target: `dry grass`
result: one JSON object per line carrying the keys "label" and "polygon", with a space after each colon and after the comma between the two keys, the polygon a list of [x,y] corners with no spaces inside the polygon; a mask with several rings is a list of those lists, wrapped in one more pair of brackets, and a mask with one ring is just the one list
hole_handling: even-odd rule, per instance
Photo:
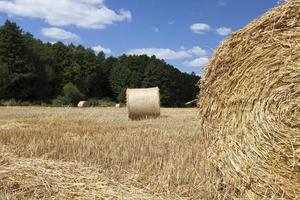
{"label": "dry grass", "polygon": [[202,153],[197,128],[197,109],[163,109],[161,118],[134,122],[127,119],[126,109],[100,108],[87,108],[83,109],[69,108],[0,108],[0,198],[9,199],[47,199],[51,198],[56,199],[156,199],[196,199],[203,198],[201,173],[202,167],[200,158]]}

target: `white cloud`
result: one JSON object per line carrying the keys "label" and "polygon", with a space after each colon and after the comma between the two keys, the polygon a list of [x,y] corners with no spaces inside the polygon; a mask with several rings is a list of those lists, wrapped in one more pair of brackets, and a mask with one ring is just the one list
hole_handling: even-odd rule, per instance
{"label": "white cloud", "polygon": [[122,9],[117,12],[108,8],[104,4],[104,0],[61,0],[57,1],[49,0],[0,0],[0,11],[11,15],[25,17],[30,17],[42,19],[51,25],[56,26],[66,26],[73,25],[80,28],[103,29],[107,26],[115,23],[116,22],[126,21],[130,21],[132,17],[131,12],[127,10]]}
{"label": "white cloud", "polygon": [[232,33],[232,29],[230,28],[225,27],[221,27],[217,29],[216,30],[217,34],[221,36],[227,36]]}
{"label": "white cloud", "polygon": [[220,0],[218,3],[219,6],[227,6],[227,2],[226,2],[222,0]]}
{"label": "white cloud", "polygon": [[155,31],[156,33],[160,31],[158,27],[155,27],[154,29],[154,33]]}
{"label": "white cloud", "polygon": [[92,47],[92,51],[93,49],[96,54],[97,54],[102,51],[103,52],[106,54],[111,54],[112,52],[110,48],[105,48],[100,45]]}
{"label": "white cloud", "polygon": [[175,24],[175,21],[169,21],[168,24],[171,25]]}
{"label": "white cloud", "polygon": [[60,40],[62,40],[77,41],[81,38],[79,36],[71,32],[66,31],[62,29],[54,27],[50,27],[52,28],[43,28],[41,31],[42,34],[47,37]]}
{"label": "white cloud", "polygon": [[78,0],[79,2],[91,4],[104,4],[104,0]]}
{"label": "white cloud", "polygon": [[277,2],[276,2],[278,5],[283,4],[289,1],[287,0],[277,0]]}
{"label": "white cloud", "polygon": [[188,67],[203,67],[209,62],[209,58],[205,57],[200,57],[198,58],[197,58],[191,61],[187,61],[183,62],[184,65]]}
{"label": "white cloud", "polygon": [[157,58],[169,60],[178,60],[183,59],[190,58],[194,56],[202,56],[206,55],[206,51],[203,49],[197,46],[194,47],[190,49],[181,48],[181,50],[177,51],[166,48],[146,48],[136,49],[132,49],[127,52],[127,54],[132,55],[146,55],[151,56],[155,55]]}
{"label": "white cloud", "polygon": [[188,51],[188,52],[197,56],[205,56],[207,53],[205,50],[197,46],[195,47],[194,47],[189,50]]}
{"label": "white cloud", "polygon": [[210,26],[208,24],[202,23],[194,23],[196,24],[192,24],[190,27],[190,28],[194,33],[199,34],[204,34],[206,32],[210,31]]}

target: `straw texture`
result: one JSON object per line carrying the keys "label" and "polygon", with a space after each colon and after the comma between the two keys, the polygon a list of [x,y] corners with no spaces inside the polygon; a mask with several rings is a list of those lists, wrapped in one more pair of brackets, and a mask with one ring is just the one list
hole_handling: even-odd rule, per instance
{"label": "straw texture", "polygon": [[6,200],[15,199],[96,199],[162,199],[146,190],[134,186],[135,182],[128,180],[118,182],[114,181],[111,177],[107,177],[100,168],[86,167],[77,163],[53,161],[34,158],[19,158],[10,154],[0,153],[0,199]]}
{"label": "straw texture", "polygon": [[127,89],[126,94],[127,92],[127,107],[129,115],[129,118],[135,120],[151,117],[158,117],[160,114],[160,98],[159,89],[157,86],[156,88],[136,89]]}
{"label": "straw texture", "polygon": [[212,198],[223,199],[235,198],[240,199],[300,199],[300,0],[292,0],[270,11],[260,18],[254,21],[241,30],[235,33],[220,46],[209,63],[200,84],[201,92],[199,96],[199,114],[201,122],[201,130],[203,134],[203,160],[206,160],[207,192]]}

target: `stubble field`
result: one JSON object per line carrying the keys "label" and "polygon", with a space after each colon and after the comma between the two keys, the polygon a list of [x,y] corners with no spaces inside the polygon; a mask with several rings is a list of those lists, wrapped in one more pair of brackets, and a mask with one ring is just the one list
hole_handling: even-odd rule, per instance
{"label": "stubble field", "polygon": [[204,180],[201,176],[203,168],[201,160],[202,146],[197,116],[197,109],[163,109],[161,118],[138,121],[130,121],[127,117],[127,112],[125,108],[118,109],[114,108],[23,108],[19,107],[11,108],[1,107],[0,112],[0,199],[195,199],[204,198],[202,185]]}

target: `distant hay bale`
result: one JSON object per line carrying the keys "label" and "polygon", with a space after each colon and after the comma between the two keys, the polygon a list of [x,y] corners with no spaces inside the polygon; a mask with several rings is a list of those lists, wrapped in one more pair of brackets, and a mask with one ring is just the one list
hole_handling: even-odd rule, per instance
{"label": "distant hay bale", "polygon": [[90,106],[88,105],[90,104],[86,101],[80,101],[77,106],[77,107],[81,108]]}
{"label": "distant hay bale", "polygon": [[139,119],[141,119],[151,117],[158,117],[160,114],[160,96],[159,89],[157,86],[156,88],[136,89],[127,89],[126,94],[127,92],[127,107],[129,115],[129,118],[134,120]]}
{"label": "distant hay bale", "polygon": [[116,104],[115,106],[116,108],[120,108],[121,107],[120,104]]}
{"label": "distant hay bale", "polygon": [[207,194],[211,194],[211,198],[222,199],[300,199],[300,0],[291,0],[286,3],[272,10],[234,34],[220,46],[209,63],[200,84],[201,91],[198,104],[201,123],[200,129],[203,134],[204,158],[207,184]]}

